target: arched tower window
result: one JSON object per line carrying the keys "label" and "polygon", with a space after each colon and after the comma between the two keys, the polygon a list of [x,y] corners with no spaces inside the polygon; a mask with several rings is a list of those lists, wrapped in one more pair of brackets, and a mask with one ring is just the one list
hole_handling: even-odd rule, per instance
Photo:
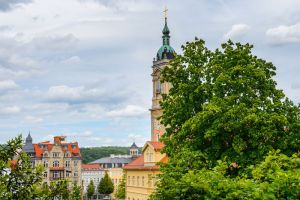
{"label": "arched tower window", "polygon": [[161,84],[160,80],[157,80],[156,83],[156,93],[161,93]]}

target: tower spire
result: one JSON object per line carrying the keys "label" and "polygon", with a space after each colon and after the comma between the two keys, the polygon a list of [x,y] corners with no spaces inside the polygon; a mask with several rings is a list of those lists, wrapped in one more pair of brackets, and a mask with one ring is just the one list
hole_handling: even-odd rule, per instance
{"label": "tower spire", "polygon": [[166,6],[165,9],[163,12],[164,12],[165,24],[162,32],[163,34],[162,39],[163,37],[163,45],[169,45],[170,33],[170,31],[167,24],[167,14],[168,10]]}
{"label": "tower spire", "polygon": [[164,26],[162,32],[162,45],[158,51],[156,56],[156,60],[158,61],[164,59],[172,59],[174,56],[175,51],[174,50],[170,45],[170,31],[168,27],[167,20],[167,14],[168,10],[166,6],[163,12],[165,20]]}

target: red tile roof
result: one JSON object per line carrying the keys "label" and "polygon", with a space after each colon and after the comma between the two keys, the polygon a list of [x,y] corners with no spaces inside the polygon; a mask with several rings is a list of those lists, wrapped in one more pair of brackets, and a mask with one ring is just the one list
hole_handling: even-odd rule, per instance
{"label": "red tile roof", "polygon": [[164,144],[160,142],[151,141],[147,141],[144,146],[143,148],[143,152],[147,146],[148,145],[152,146],[153,147],[155,151],[159,151],[162,150],[163,146],[164,148]]}
{"label": "red tile roof", "polygon": [[[145,169],[152,170],[156,170],[160,168],[161,167],[157,164],[153,165],[148,166],[150,165],[145,165],[144,160],[144,155],[142,155],[140,156],[134,160],[123,167],[123,169],[127,170],[134,169],[138,169],[142,170]],[[168,159],[167,156],[164,156],[160,161],[160,162],[165,163],[166,163]]]}
{"label": "red tile roof", "polygon": [[[67,150],[71,153],[71,157],[81,157],[80,149],[77,142],[73,142],[75,143],[65,143],[57,144],[61,147],[63,152],[66,152]],[[35,156],[38,157],[42,157],[44,152],[47,151],[49,151],[48,152],[52,150],[54,144],[52,144],[47,141],[46,142],[36,143],[38,144],[33,144],[35,152]],[[66,146],[66,148],[63,147]],[[72,147],[73,145],[74,147],[74,148]]]}
{"label": "red tile roof", "polygon": [[82,164],[81,167],[82,170],[85,171],[96,171],[103,170],[100,166],[100,164]]}
{"label": "red tile roof", "polygon": [[164,146],[164,144],[160,142],[149,141],[148,143],[149,143],[153,146],[156,151],[160,151]]}

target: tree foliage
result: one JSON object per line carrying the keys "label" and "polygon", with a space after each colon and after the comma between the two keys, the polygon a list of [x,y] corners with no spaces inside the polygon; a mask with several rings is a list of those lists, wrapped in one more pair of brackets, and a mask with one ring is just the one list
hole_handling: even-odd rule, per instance
{"label": "tree foliage", "polygon": [[[282,177],[290,175],[291,182],[287,181],[287,188],[293,188],[293,184],[297,184],[299,177],[290,172],[299,170],[299,165],[293,165],[293,168],[288,169],[284,167],[276,169],[269,176],[276,176],[268,182],[264,179],[267,173],[262,173],[263,177],[259,183],[254,175],[273,156],[280,160],[283,156],[288,161],[293,162],[298,159],[299,155],[295,153],[300,149],[300,109],[286,98],[282,90],[277,89],[274,78],[276,69],[273,64],[257,57],[251,53],[253,46],[248,44],[243,45],[239,43],[235,44],[230,41],[221,45],[221,50],[210,51],[205,45],[204,40],[196,40],[182,47],[183,51],[182,55],[178,55],[171,61],[170,66],[163,70],[163,81],[171,82],[172,86],[168,95],[164,95],[161,104],[164,111],[161,121],[167,128],[162,140],[165,144],[164,152],[169,156],[169,164],[162,164],[162,173],[157,191],[153,198],[160,199],[192,199],[215,198],[235,199],[232,193],[239,188],[253,197],[256,188],[266,188],[268,184],[275,185],[279,179],[275,178],[278,174],[282,173]],[[268,192],[276,196],[278,188]],[[290,198],[294,198],[285,189],[284,193]],[[281,154],[271,153],[280,149]],[[207,191],[215,191],[214,197]]]}
{"label": "tree foliage", "polygon": [[80,148],[80,149],[83,160],[82,161],[85,165],[85,163],[89,163],[95,160],[95,159],[99,159],[101,158],[110,156],[112,154],[119,154],[124,155],[129,153],[129,147],[116,147],[113,146],[109,147],[98,147]]}
{"label": "tree foliage", "polygon": [[21,152],[22,144],[23,144],[21,135],[14,139],[10,140],[4,145],[0,145],[0,199],[33,199],[34,192],[36,184],[40,183],[42,179],[42,168],[40,167],[33,168],[29,158],[26,154]]}
{"label": "tree foliage", "polygon": [[126,177],[124,173],[120,183],[119,184],[117,189],[116,194],[115,196],[120,199],[125,199],[126,183]]}
{"label": "tree foliage", "polygon": [[76,184],[74,184],[72,190],[71,196],[71,200],[81,200],[82,195],[81,192],[81,187]]}
{"label": "tree foliage", "polygon": [[92,198],[95,193],[95,187],[93,181],[94,180],[91,180],[87,188],[87,195],[90,200],[91,196]]}
{"label": "tree foliage", "polygon": [[101,194],[108,195],[112,193],[113,193],[114,189],[114,187],[113,183],[111,179],[108,175],[108,173],[105,173],[105,175],[101,180],[98,187],[98,192]]}

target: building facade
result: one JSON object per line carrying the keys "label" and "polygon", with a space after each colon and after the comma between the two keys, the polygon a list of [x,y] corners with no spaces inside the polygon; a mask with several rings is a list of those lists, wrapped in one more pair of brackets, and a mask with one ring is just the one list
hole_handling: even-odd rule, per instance
{"label": "building facade", "polygon": [[93,181],[95,188],[95,194],[93,198],[94,199],[98,199],[100,198],[100,194],[98,194],[98,186],[101,180],[104,176],[106,172],[103,168],[101,168],[99,164],[82,164],[81,167],[81,175],[83,190],[83,195],[87,200],[87,194],[86,196],[87,190],[87,188],[91,181]]}
{"label": "building facade", "polygon": [[163,38],[163,43],[157,53],[156,58],[153,62],[152,71],[152,85],[153,90],[152,99],[152,106],[150,110],[151,114],[151,141],[146,142],[143,148],[142,153],[138,158],[131,162],[123,168],[125,172],[126,176],[126,200],[147,200],[151,194],[155,189],[157,179],[157,175],[160,173],[158,162],[166,163],[168,159],[166,155],[161,153],[161,149],[165,146],[160,141],[161,136],[165,133],[165,128],[160,122],[159,117],[163,115],[163,111],[160,105],[160,101],[162,100],[162,94],[168,94],[171,86],[170,83],[164,82],[163,84],[161,81],[162,78],[161,73],[164,68],[168,66],[170,60],[174,58],[175,51],[170,45],[170,32],[167,23],[167,19],[165,16],[165,24],[162,33],[163,33],[162,40]]}
{"label": "building facade", "polygon": [[114,185],[114,191],[112,195],[113,197],[119,185],[119,184],[123,178],[123,167],[139,156],[139,149],[137,145],[136,145],[134,141],[129,150],[130,155],[115,155],[113,154],[108,157],[104,157],[94,161],[90,163],[93,164],[97,164],[107,172],[112,181]]}
{"label": "building facade", "polygon": [[23,147],[23,151],[27,153],[30,157],[33,167],[40,165],[44,166],[44,182],[50,183],[50,182],[55,180],[66,179],[75,184],[81,185],[81,161],[82,161],[79,147],[77,142],[66,142],[66,137],[62,136],[54,136],[54,142],[46,141],[38,143],[32,143],[32,139],[30,134],[30,132],[25,141],[25,145]]}

